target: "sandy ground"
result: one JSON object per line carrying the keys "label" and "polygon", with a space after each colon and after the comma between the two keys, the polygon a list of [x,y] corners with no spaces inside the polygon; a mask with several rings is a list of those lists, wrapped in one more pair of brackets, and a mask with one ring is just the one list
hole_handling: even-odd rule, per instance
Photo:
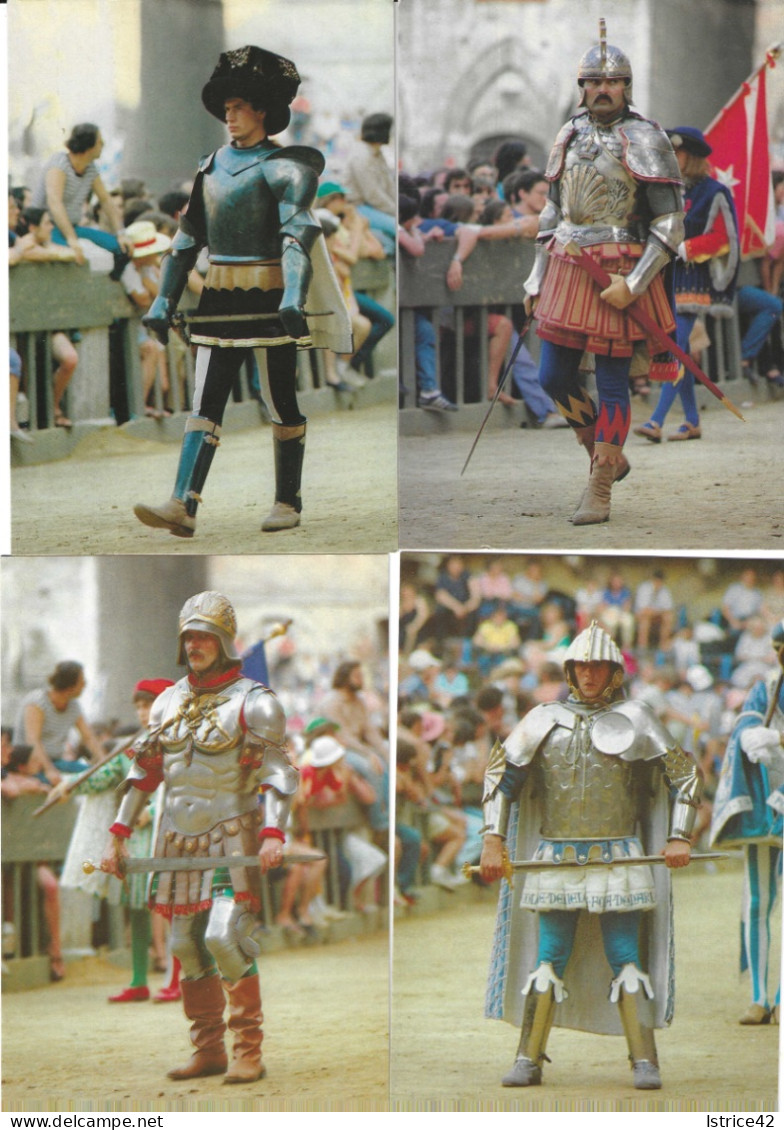
{"label": "sandy ground", "polygon": [[107,429],[85,440],[67,460],[13,469],[11,476],[12,550],[14,554],[75,554],[358,553],[387,552],[397,550],[396,469],[396,410],[394,405],[382,404],[364,409],[316,416],[309,428],[303,482],[303,524],[296,529],[262,534],[259,528],[273,501],[272,446],[269,428],[226,431],[206,485],[195,538],[183,539],[140,525],[131,510],[137,501],[160,504],[171,494],[179,445],[153,442]]}
{"label": "sandy ground", "polygon": [[[3,1111],[150,1111],[387,1110],[388,1097],[388,941],[386,931],[340,942],[327,946],[270,953],[261,958],[261,981],[265,1020],[264,1056],[267,1078],[250,1085],[224,1086],[220,1077],[178,1082],[167,1079],[166,1070],[189,1059],[188,1025],[179,1004],[108,1006],[106,996],[123,985],[123,971],[93,958],[69,965],[67,980],[55,986],[3,996]],[[150,983],[156,989],[163,978],[156,976]]]}
{"label": "sandy ground", "polygon": [[676,917],[676,1014],[672,1027],[657,1034],[664,1088],[657,1093],[633,1090],[624,1039],[553,1029],[547,1051],[553,1062],[545,1065],[545,1083],[533,1089],[503,1089],[499,1079],[513,1062],[519,1033],[508,1024],[483,1019],[483,1002],[495,910],[495,891],[487,891],[451,912],[400,921],[396,923],[393,974],[392,1051],[391,1076],[392,1100],[398,1109],[479,1110],[699,1110],[776,1110],[779,1027],[742,1027],[736,1022],[747,1006],[748,981],[738,977],[738,923],[742,876],[736,864],[713,876],[695,868],[674,878]]}
{"label": "sandy ground", "polygon": [[[638,550],[665,549],[689,550],[744,549],[784,552],[784,514],[775,480],[783,464],[784,400],[742,405],[745,424],[715,402],[702,414],[702,440],[655,445],[631,434],[625,449],[633,469],[628,477],[614,488],[610,522],[591,526],[572,526],[569,521],[587,478],[587,458],[568,430],[486,429],[462,478],[460,473],[476,432],[449,431],[424,437],[403,436],[400,441],[400,545],[405,548]],[[634,402],[633,425],[645,421],[652,406]],[[681,419],[673,408],[664,432],[674,431]],[[739,399],[743,392],[732,387],[731,396]]]}

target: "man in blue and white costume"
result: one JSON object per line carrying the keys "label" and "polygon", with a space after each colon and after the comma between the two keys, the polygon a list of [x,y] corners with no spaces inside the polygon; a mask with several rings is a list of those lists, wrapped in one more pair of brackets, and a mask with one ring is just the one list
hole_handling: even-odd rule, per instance
{"label": "man in blue and white costume", "polygon": [[779,659],[779,667],[751,688],[730,737],[715,798],[711,831],[711,845],[744,847],[744,882],[742,918],[741,970],[750,969],[752,1003],[739,1022],[744,1025],[779,1024],[780,983],[771,1006],[768,990],[771,915],[780,891],[782,871],[782,841],[784,801],[784,625],[784,619],[772,630],[771,641]]}
{"label": "man in blue and white costume", "polygon": [[[673,1008],[673,949],[669,869],[689,865],[691,833],[700,796],[700,771],[645,704],[623,700],[624,659],[611,637],[594,622],[572,642],[563,664],[571,692],[566,702],[545,703],[529,712],[491,756],[485,779],[482,878],[490,882],[504,874],[504,840],[515,859],[541,861],[543,868],[518,874],[501,888],[485,1013],[523,1027],[515,1063],[502,1080],[504,1086],[540,1085],[547,1038],[552,1025],[626,1037],[636,1089],[659,1089],[661,1084],[653,1030],[670,1024]],[[608,864],[661,851],[667,866]],[[608,866],[560,866],[604,861]]]}

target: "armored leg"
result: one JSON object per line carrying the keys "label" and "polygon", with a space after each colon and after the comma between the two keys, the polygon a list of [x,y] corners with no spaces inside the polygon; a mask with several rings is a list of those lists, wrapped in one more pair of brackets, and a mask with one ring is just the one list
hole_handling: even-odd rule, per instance
{"label": "armored leg", "polygon": [[185,1016],[191,1021],[190,1038],[195,1050],[186,1064],[167,1073],[171,1079],[186,1079],[225,1073],[228,1063],[223,1039],[226,1027],[223,1017],[225,1000],[220,977],[216,974],[180,982]]}
{"label": "armored leg", "polygon": [[206,947],[217,965],[221,974],[227,981],[234,982],[246,977],[253,967],[254,960],[260,951],[259,944],[251,937],[255,924],[255,919],[244,902],[236,902],[229,896],[219,895],[214,897],[204,938]]}
{"label": "armored leg", "polygon": [[552,1024],[555,1007],[566,995],[562,981],[555,973],[550,963],[541,963],[529,977],[523,991],[526,998],[520,1039],[513,1068],[502,1078],[502,1086],[516,1087],[540,1085],[542,1081],[542,1063],[546,1059],[545,1048]]}
{"label": "armored leg", "polygon": [[195,517],[198,504],[201,500],[200,492],[204,486],[216,448],[219,444],[220,426],[203,417],[191,416],[186,422],[177,472],[172,497],[160,507],[153,507],[139,503],[134,508],[134,513],[141,522],[151,527],[168,528],[173,535],[181,537],[192,537],[195,531]]}
{"label": "armored leg", "polygon": [[234,1037],[233,1050],[233,1061],[224,1079],[226,1084],[253,1082],[263,1077],[266,1072],[261,1056],[263,1016],[258,975],[254,973],[233,983],[226,983],[225,987],[229,1000],[229,1014],[228,1025]]}
{"label": "armored leg", "polygon": [[300,516],[302,508],[301,491],[301,482],[304,457],[306,424],[302,423],[294,426],[272,423],[275,467],[275,504],[261,526],[262,531],[274,531],[296,527],[300,524]]}
{"label": "armored leg", "polygon": [[633,1084],[636,1089],[660,1089],[662,1084],[659,1069],[653,1029],[641,1022],[639,1008],[643,991],[649,1000],[653,998],[653,991],[648,976],[631,964],[626,964],[611,984],[610,1001],[617,1004],[628,1047],[633,1073]]}

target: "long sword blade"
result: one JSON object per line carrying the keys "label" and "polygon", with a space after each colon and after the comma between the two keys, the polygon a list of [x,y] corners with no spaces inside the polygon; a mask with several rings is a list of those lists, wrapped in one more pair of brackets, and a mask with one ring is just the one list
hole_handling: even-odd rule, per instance
{"label": "long sword blade", "polygon": [[[259,855],[231,855],[229,856],[201,857],[163,857],[131,858],[127,860],[126,874],[162,871],[175,872],[198,871],[221,867],[259,866]],[[318,861],[327,858],[323,852],[314,851],[310,852],[284,853],[280,866],[286,866],[297,863],[306,863]],[[102,866],[87,859],[82,866],[84,873],[90,874],[97,870],[102,870]]]}

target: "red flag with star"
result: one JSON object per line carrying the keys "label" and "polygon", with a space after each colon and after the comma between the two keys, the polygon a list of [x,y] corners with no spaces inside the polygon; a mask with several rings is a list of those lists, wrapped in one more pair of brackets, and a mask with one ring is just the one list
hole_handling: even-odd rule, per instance
{"label": "red flag with star", "polygon": [[704,132],[706,139],[713,149],[710,159],[715,177],[732,192],[738,219],[742,258],[759,257],[773,241],[775,233],[775,207],[772,189],[766,96],[766,68],[775,66],[781,48],[777,46],[767,52],[765,62],[739,89]]}

